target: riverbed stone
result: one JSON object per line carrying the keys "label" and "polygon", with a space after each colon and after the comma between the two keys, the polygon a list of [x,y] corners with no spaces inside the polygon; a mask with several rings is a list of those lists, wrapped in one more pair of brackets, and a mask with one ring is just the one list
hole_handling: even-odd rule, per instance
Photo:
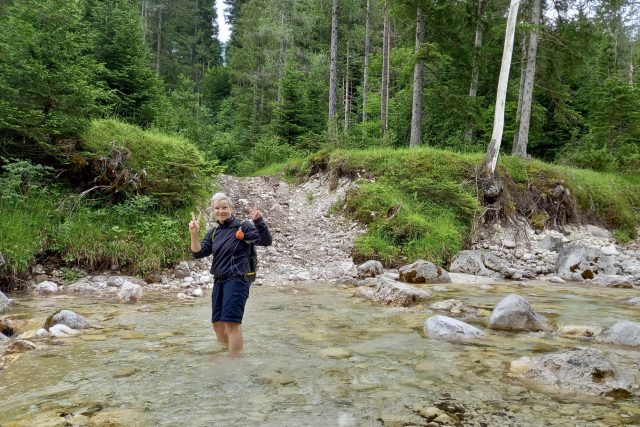
{"label": "riverbed stone", "polygon": [[369,277],[375,277],[383,273],[384,270],[381,262],[377,260],[370,260],[358,265],[357,270],[357,278],[363,279]]}
{"label": "riverbed stone", "polygon": [[564,245],[564,241],[561,237],[555,236],[550,234],[544,237],[539,243],[539,247],[544,250],[551,252],[560,252]]}
{"label": "riverbed stone", "polygon": [[0,291],[0,313],[2,313],[6,311],[9,306],[13,304],[13,300],[7,297],[4,293]]}
{"label": "riverbed stone", "polygon": [[607,230],[603,228],[590,224],[589,224],[584,228],[594,237],[605,239],[608,239],[612,237],[612,233]]}
{"label": "riverbed stone", "polygon": [[431,297],[431,292],[426,290],[417,288],[404,283],[388,281],[381,283],[374,295],[374,301],[382,304],[405,307],[417,304],[427,300]]}
{"label": "riverbed stone", "polygon": [[595,248],[584,246],[576,246],[563,249],[558,256],[556,263],[556,273],[565,280],[576,280],[593,279],[599,275],[616,275],[616,268],[610,258],[601,251]]}
{"label": "riverbed stone", "polygon": [[187,277],[190,273],[190,269],[188,263],[184,261],[178,264],[174,269],[174,274],[177,279],[181,279]]}
{"label": "riverbed stone", "polygon": [[411,264],[403,266],[399,270],[399,275],[400,281],[407,283],[419,284],[426,283],[451,283],[451,280],[446,270],[432,263],[423,260],[419,260]]}
{"label": "riverbed stone", "polygon": [[636,322],[624,321],[623,322],[619,322],[606,328],[597,336],[597,340],[601,342],[618,344],[631,346],[640,347],[640,323]]}
{"label": "riverbed stone", "polygon": [[54,282],[50,281],[43,281],[36,286],[35,290],[35,294],[41,296],[45,296],[57,293],[59,290],[58,284]]}
{"label": "riverbed stone", "polygon": [[595,277],[592,281],[593,285],[594,284],[600,285],[612,288],[633,288],[634,277],[630,276],[616,275],[611,275],[603,274]]}
{"label": "riverbed stone", "polygon": [[476,275],[484,275],[485,269],[482,257],[482,252],[475,250],[464,250],[457,253],[452,260],[449,270],[456,273],[462,273]]}
{"label": "riverbed stone", "polygon": [[143,293],[142,287],[140,285],[128,282],[123,285],[118,292],[116,297],[118,302],[125,303],[135,303],[139,301],[142,297]]}
{"label": "riverbed stone", "polygon": [[550,329],[548,322],[544,317],[536,313],[533,308],[525,298],[515,294],[510,294],[500,301],[494,308],[489,319],[489,327],[493,329],[511,330],[518,331],[541,331]]}
{"label": "riverbed stone", "polygon": [[534,384],[566,390],[576,391],[596,395],[618,397],[628,397],[633,389],[635,381],[634,376],[629,372],[619,369],[613,364],[605,353],[596,349],[579,349],[572,351],[553,353],[535,357],[523,357],[512,362],[510,370],[512,374]]}
{"label": "riverbed stone", "polygon": [[8,353],[23,353],[29,351],[35,350],[36,348],[35,344],[27,340],[20,339],[12,342],[6,347],[5,351]]}
{"label": "riverbed stone", "polygon": [[57,324],[62,324],[67,326],[72,329],[86,329],[91,327],[87,319],[80,315],[70,310],[60,310],[48,318],[45,323],[44,328],[48,330],[53,326]]}
{"label": "riverbed stone", "polygon": [[435,338],[442,338],[448,340],[457,341],[481,338],[484,334],[482,331],[464,322],[450,317],[440,315],[436,315],[427,319],[424,324],[424,331],[427,336]]}
{"label": "riverbed stone", "polygon": [[51,337],[60,338],[71,336],[78,334],[78,331],[67,326],[63,324],[57,324],[51,327],[50,327],[48,332]]}
{"label": "riverbed stone", "polygon": [[603,329],[595,326],[579,325],[564,325],[558,328],[559,335],[565,337],[583,339],[590,339],[595,337]]}
{"label": "riverbed stone", "polygon": [[103,291],[106,287],[106,282],[96,282],[91,280],[87,278],[82,278],[72,283],[66,287],[66,291],[74,293],[78,293],[95,297],[99,297],[103,295]]}

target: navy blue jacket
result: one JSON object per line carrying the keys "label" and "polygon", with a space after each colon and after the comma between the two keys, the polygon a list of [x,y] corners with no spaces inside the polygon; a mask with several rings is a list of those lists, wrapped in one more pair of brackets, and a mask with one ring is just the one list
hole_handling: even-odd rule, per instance
{"label": "navy blue jacket", "polygon": [[[272,238],[265,221],[261,217],[253,222],[249,221],[240,222],[234,215],[223,223],[210,229],[201,242],[201,251],[192,253],[195,258],[202,258],[213,254],[213,260],[210,272],[217,279],[224,279],[234,277],[242,277],[250,271],[249,254],[246,241],[262,246],[269,246],[272,242]],[[244,233],[244,241],[237,239],[236,234],[240,227]]]}

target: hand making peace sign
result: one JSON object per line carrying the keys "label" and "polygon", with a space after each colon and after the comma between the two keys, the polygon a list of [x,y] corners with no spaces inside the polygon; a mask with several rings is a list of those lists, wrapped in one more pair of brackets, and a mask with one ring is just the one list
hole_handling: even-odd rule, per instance
{"label": "hand making peace sign", "polygon": [[191,213],[192,220],[189,223],[189,231],[191,235],[192,236],[196,238],[198,237],[199,233],[200,223],[202,219],[203,215],[202,211],[198,208],[199,213],[197,219],[193,211]]}

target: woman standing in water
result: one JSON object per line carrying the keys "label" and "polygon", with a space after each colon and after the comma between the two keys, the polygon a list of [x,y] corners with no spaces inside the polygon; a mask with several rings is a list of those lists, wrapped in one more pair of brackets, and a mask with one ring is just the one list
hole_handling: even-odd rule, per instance
{"label": "woman standing in water", "polygon": [[214,278],[214,285],[212,293],[212,325],[218,341],[229,350],[230,354],[236,355],[243,349],[242,321],[246,302],[248,298],[250,285],[247,275],[250,271],[250,244],[265,246],[271,245],[272,238],[260,211],[255,209],[250,212],[251,221],[240,222],[234,215],[230,198],[225,193],[216,193],[211,200],[212,212],[217,224],[205,234],[204,240],[199,240],[200,223],[202,219],[202,211],[197,217],[191,212],[192,219],[189,224],[189,231],[191,239],[191,250],[194,258],[202,258],[213,254],[213,261],[210,271]]}

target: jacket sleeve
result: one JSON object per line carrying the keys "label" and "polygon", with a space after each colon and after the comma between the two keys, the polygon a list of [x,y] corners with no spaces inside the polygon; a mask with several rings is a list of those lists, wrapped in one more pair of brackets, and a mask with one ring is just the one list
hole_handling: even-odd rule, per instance
{"label": "jacket sleeve", "polygon": [[197,259],[206,257],[212,254],[212,236],[215,228],[211,228],[205,235],[205,236],[201,242],[201,247],[200,251],[196,252],[192,252],[193,257]]}
{"label": "jacket sleeve", "polygon": [[252,242],[256,245],[263,246],[270,246],[272,243],[272,237],[270,232],[265,222],[261,217],[253,222],[253,224],[249,221],[243,223],[243,230],[245,234],[245,240]]}

